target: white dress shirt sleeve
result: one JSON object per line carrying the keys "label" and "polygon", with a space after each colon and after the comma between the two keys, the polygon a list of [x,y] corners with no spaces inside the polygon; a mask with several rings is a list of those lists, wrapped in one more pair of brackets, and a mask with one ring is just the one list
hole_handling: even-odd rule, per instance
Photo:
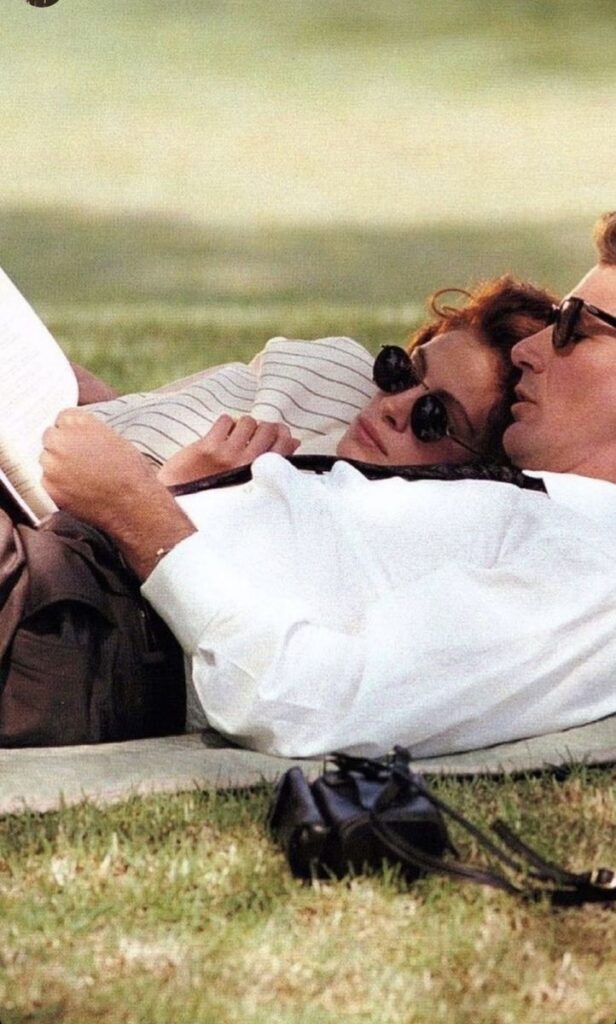
{"label": "white dress shirt sleeve", "polygon": [[164,617],[191,660],[192,681],[211,725],[242,743],[267,753],[307,756],[336,748],[345,736],[348,747],[348,722],[339,729],[346,704],[351,704],[365,671],[365,649],[369,638],[360,633],[344,633],[310,621],[299,600],[281,598],[264,587],[247,586],[245,580],[230,574],[224,561],[211,551],[197,532],[177,546],[164,558],[144,587],[144,594]]}

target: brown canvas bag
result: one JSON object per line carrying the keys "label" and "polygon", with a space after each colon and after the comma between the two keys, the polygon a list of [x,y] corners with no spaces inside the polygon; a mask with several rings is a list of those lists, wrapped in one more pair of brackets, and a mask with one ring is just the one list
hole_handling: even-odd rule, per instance
{"label": "brown canvas bag", "polygon": [[138,583],[105,535],[63,513],[55,513],[38,528],[15,524],[0,510],[0,746],[9,747],[94,743],[177,733],[184,728],[185,691],[182,653],[175,639],[141,597]]}

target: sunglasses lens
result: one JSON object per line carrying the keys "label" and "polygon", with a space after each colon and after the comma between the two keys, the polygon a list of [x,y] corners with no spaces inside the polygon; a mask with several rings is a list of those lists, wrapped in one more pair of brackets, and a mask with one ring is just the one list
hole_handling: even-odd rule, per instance
{"label": "sunglasses lens", "polygon": [[567,346],[572,339],[579,318],[580,312],[583,307],[583,302],[575,296],[564,301],[556,311],[552,338],[554,349],[561,349]]}
{"label": "sunglasses lens", "polygon": [[382,392],[397,393],[418,385],[420,381],[409,357],[406,351],[398,346],[383,346],[375,360],[373,368],[373,381]]}
{"label": "sunglasses lens", "polygon": [[423,442],[437,442],[448,435],[449,423],[446,408],[440,399],[428,394],[419,398],[415,403],[411,412],[410,425],[413,435]]}

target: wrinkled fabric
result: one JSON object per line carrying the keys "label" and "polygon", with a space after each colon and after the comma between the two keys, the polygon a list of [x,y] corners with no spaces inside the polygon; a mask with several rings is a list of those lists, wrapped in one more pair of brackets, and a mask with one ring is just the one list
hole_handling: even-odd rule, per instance
{"label": "wrinkled fabric", "polygon": [[254,462],[252,482],[239,487],[184,496],[178,499],[199,530],[166,555],[142,589],[176,634],[189,658],[193,685],[209,722],[229,738],[263,752],[288,756],[319,756],[335,749],[378,755],[400,742],[420,757],[475,748],[573,727],[616,712],[613,678],[616,665],[616,530],[616,485],[577,477],[559,483],[557,499],[488,480],[369,481],[348,464],[338,462],[327,476],[302,474],[277,455],[268,454]]}
{"label": "wrinkled fabric", "polygon": [[4,656],[11,643],[14,632],[20,620],[28,588],[28,576],[26,568],[26,560],[21,539],[8,515],[0,510],[0,659]]}
{"label": "wrinkled fabric", "polygon": [[0,747],[47,746],[113,741],[167,733],[179,730],[184,718],[184,682],[181,658],[175,642],[142,602],[136,579],[126,570],[109,541],[96,530],[58,512],[36,529],[26,525],[13,526],[8,516],[0,515],[0,628]]}

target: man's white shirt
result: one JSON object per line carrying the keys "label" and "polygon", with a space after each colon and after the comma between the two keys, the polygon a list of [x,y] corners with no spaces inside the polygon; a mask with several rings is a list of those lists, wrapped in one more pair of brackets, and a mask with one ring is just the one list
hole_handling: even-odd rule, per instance
{"label": "man's white shirt", "polygon": [[268,454],[255,461],[252,482],[240,487],[203,492],[178,499],[198,530],[164,557],[144,585],[143,593],[172,628],[187,654],[192,684],[210,724],[236,741],[264,752],[290,756],[316,756],[338,749],[375,755],[401,742],[419,756],[473,748],[575,726],[616,712],[616,485],[571,475],[542,474],[551,496],[488,481],[369,481],[343,461],[324,477],[300,472],[279,456]]}

